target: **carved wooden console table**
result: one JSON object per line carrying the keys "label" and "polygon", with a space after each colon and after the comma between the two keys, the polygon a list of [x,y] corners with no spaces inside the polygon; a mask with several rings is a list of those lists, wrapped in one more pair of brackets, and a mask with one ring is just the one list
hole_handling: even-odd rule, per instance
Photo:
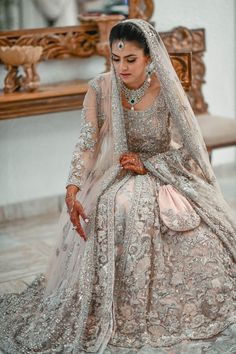
{"label": "carved wooden console table", "polygon": [[[226,119],[222,117],[214,117],[207,112],[208,106],[204,98],[202,91],[202,86],[205,82],[205,65],[203,59],[205,49],[205,33],[204,29],[190,29],[183,27],[177,27],[171,31],[160,33],[170,55],[174,67],[188,95],[191,104],[194,111],[197,116],[209,153],[215,148],[228,146],[236,144],[236,124],[235,120]],[[94,23],[90,23],[71,27],[38,29],[3,32],[0,35],[0,46],[27,45],[38,45],[43,46],[43,52],[41,60],[68,59],[72,57],[87,58],[97,53],[96,46],[99,40],[98,26]],[[10,94],[4,94],[0,89],[0,119],[6,119],[52,112],[67,111],[81,108],[84,96],[87,90],[87,81],[76,80],[68,82],[58,83],[51,85],[41,85],[39,91],[33,93],[17,92]],[[152,16],[154,5],[153,0],[129,0],[129,18],[143,18],[147,20]],[[211,129],[214,124],[214,130]]]}
{"label": "carved wooden console table", "polygon": [[[70,27],[47,29],[37,29],[21,31],[13,31],[5,32],[0,38],[0,46],[27,45],[39,45],[44,47],[41,60],[64,59],[68,59],[74,57],[86,58],[90,57],[96,53],[96,44],[99,38],[97,26],[92,24],[86,25],[87,24],[76,27]],[[41,85],[39,90],[33,93],[17,92],[5,94],[0,90],[0,119],[6,119],[31,115],[36,115],[45,113],[72,110],[81,108],[84,96],[87,90],[87,85],[86,81],[77,80],[68,82],[58,83],[51,85]],[[169,54],[177,73],[185,89],[188,90],[191,85],[191,51],[185,53],[177,52]],[[163,38],[168,38],[168,34],[165,33]]]}
{"label": "carved wooden console table", "polygon": [[[99,41],[99,35],[97,23],[90,22],[77,26],[57,28],[35,29],[3,32],[0,35],[0,46],[26,45],[43,46],[43,52],[41,60],[68,59],[72,57],[87,58],[97,54],[96,46]],[[174,67],[181,81],[183,86],[188,93],[189,98],[195,113],[202,113],[208,109],[201,90],[204,81],[205,68],[203,60],[203,54],[205,50],[205,34],[204,29],[198,29],[190,30],[183,27],[179,27],[169,32],[160,33],[170,55]],[[33,93],[17,92],[5,95],[0,90],[0,119],[5,119],[50,112],[66,111],[81,108],[83,99],[87,89],[87,83],[84,81],[74,81],[59,83],[52,85],[41,85],[39,90]],[[141,18],[149,20],[153,14],[154,6],[154,0],[129,0],[129,18]]]}
{"label": "carved wooden console table", "polygon": [[[20,45],[18,46],[30,45],[34,46],[38,45],[43,47],[43,54],[40,60],[61,59],[65,59],[73,57],[86,58],[96,54],[96,45],[99,41],[98,27],[95,23],[83,24],[82,25],[69,27],[22,30],[18,31],[5,31],[0,34],[0,46],[7,46]],[[83,99],[87,89],[87,83],[83,81],[78,80],[68,82],[58,83],[51,85],[41,85],[39,90],[33,93],[19,92],[4,94],[0,90],[0,119],[6,119],[38,114],[51,112],[66,111],[81,108]],[[129,0],[129,18],[142,18],[146,20],[150,19],[153,13],[154,7],[154,0]],[[182,61],[182,66],[186,60],[186,56]],[[188,57],[187,61],[190,61]],[[0,61],[0,67],[2,66]]]}
{"label": "carved wooden console table", "polygon": [[[55,28],[35,29],[15,31],[7,31],[0,33],[0,46],[43,46],[43,52],[40,61],[58,59],[63,60],[73,58],[87,58],[97,54],[97,46],[100,38],[97,24],[94,22],[85,22],[78,26]],[[78,80],[69,82],[57,83],[50,85],[41,85],[38,91],[29,93],[23,92],[16,92],[5,94],[0,89],[0,119],[6,119],[52,112],[72,110],[81,108],[84,96],[87,90],[87,82]],[[193,52],[193,60],[195,61],[198,54],[202,49],[199,45],[198,37],[201,36],[201,30],[188,31],[190,30],[175,29],[174,31],[163,33],[161,35],[168,49],[174,67],[182,83],[183,87],[188,91],[191,86],[191,52]],[[129,0],[129,18],[141,18],[149,20],[153,13],[154,8],[154,4],[153,0]],[[199,73],[194,76],[192,87],[195,89],[193,96],[190,92],[190,97],[194,97],[200,89]],[[196,99],[192,99],[192,103],[199,106],[201,94],[199,91]],[[181,47],[176,45],[180,38],[183,44]]]}

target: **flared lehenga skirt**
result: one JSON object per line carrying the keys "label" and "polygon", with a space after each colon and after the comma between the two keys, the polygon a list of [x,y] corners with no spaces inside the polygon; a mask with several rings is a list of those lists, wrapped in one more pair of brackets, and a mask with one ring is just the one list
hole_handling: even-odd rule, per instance
{"label": "flared lehenga skirt", "polygon": [[[190,231],[181,232],[171,231],[163,222],[160,216],[158,201],[158,195],[161,182],[149,173],[145,175],[129,174],[113,183],[98,200],[96,216],[96,233],[89,239],[94,246],[87,254],[87,264],[82,257],[79,268],[75,268],[81,243],[77,235],[66,232],[71,226],[69,222],[64,231],[60,252],[63,262],[72,262],[59,287],[45,299],[45,279],[38,279],[21,294],[14,294],[4,297],[1,307],[4,315],[0,320],[0,347],[6,354],[35,353],[43,353],[80,354],[84,353],[125,354],[139,353],[146,354],[194,354],[207,353],[211,354],[236,353],[236,273],[235,264],[223,244],[206,223],[202,221],[199,226]],[[78,281],[73,288],[63,287],[64,282],[73,274]],[[81,338],[78,331],[78,323],[85,321],[85,327]],[[79,279],[84,279],[84,284],[88,283],[88,288],[79,288]],[[73,235],[75,238],[70,247],[65,247]],[[91,259],[94,268],[89,270],[88,264]],[[74,258],[70,255],[74,246]],[[90,300],[85,304],[87,293]]]}
{"label": "flared lehenga skirt", "polygon": [[[115,245],[115,277],[113,301],[113,332],[105,353],[131,353],[129,348],[142,348],[139,353],[166,353],[158,347],[175,345],[183,341],[198,340],[181,349],[183,344],[179,344],[175,353],[187,353],[187,350],[197,350],[208,345],[212,348],[213,343],[223,353],[222,349],[227,350],[236,344],[236,325],[228,326],[235,322],[236,306],[236,273],[235,264],[219,239],[205,222],[201,221],[200,225],[191,231],[180,232],[172,231],[165,226],[160,217],[158,201],[158,192],[161,181],[147,173],[146,175],[133,175],[123,181],[117,182],[114,205]],[[104,212],[102,202],[98,211],[98,226],[104,222]],[[220,347],[211,337],[227,328],[220,340]],[[109,195],[109,189],[104,196]]]}

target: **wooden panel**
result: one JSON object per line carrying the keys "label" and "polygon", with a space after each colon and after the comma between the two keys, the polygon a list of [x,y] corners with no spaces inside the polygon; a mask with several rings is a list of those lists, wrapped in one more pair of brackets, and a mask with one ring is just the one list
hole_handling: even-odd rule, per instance
{"label": "wooden panel", "polygon": [[[6,119],[29,116],[47,113],[58,112],[78,109],[82,108],[83,99],[88,87],[86,80],[74,80],[76,81],[65,82],[52,85],[41,85],[39,91],[27,93],[28,92],[17,92],[5,94],[1,90],[0,95],[0,119]],[[191,53],[174,53],[170,55],[174,67],[182,83],[183,87],[187,90],[191,87]]]}
{"label": "wooden panel", "polygon": [[39,92],[28,93],[18,92],[10,94],[0,94],[0,119],[7,119],[47,113],[66,111],[79,109],[82,107],[83,99],[88,87],[86,81],[78,80],[76,81],[54,85],[49,85],[41,86]]}
{"label": "wooden panel", "polygon": [[[2,32],[0,36],[0,45],[42,45],[44,49],[41,60],[58,59],[63,59],[71,57],[88,57],[97,53],[96,45],[99,39],[98,26],[93,22],[77,26],[58,28],[34,29],[27,30]],[[87,89],[87,82],[79,81],[59,83],[52,85],[41,85],[39,91],[33,93],[17,92],[5,94],[0,90],[0,119],[6,119],[39,114],[77,109],[81,108],[83,99]],[[202,53],[205,49],[204,34],[204,29],[190,30],[182,27],[178,27],[172,31],[160,33],[161,36],[170,54],[171,60],[185,90],[189,90],[191,85],[191,51],[193,51],[193,75],[192,88],[189,92],[190,101],[196,113],[202,113],[207,106],[204,101],[201,91],[201,86],[204,81],[204,66],[202,58]]]}
{"label": "wooden panel", "polygon": [[51,59],[63,59],[71,57],[88,57],[96,54],[96,43],[99,41],[98,26],[94,23],[77,26],[54,28],[31,29],[16,31],[4,31],[0,36],[0,46],[26,45],[39,46],[43,46],[43,53],[41,57],[41,61]]}
{"label": "wooden panel", "polygon": [[[31,45],[35,46],[40,45],[44,48],[43,54],[40,60],[56,59],[60,58],[62,59],[70,57],[87,57],[96,54],[96,45],[99,40],[99,33],[97,24],[92,21],[76,26],[45,28],[5,31],[0,34],[0,46],[27,45]],[[142,18],[147,20],[152,16],[154,9],[154,5],[153,0],[129,0],[129,18]]]}
{"label": "wooden panel", "polygon": [[129,0],[130,5],[129,6],[129,18],[139,18],[143,19],[148,20],[152,17],[154,10],[154,1],[152,0]]}
{"label": "wooden panel", "polygon": [[193,53],[190,52],[186,53],[170,53],[170,58],[172,62],[172,64],[180,80],[182,85],[187,92],[191,89],[192,79],[192,54]]}
{"label": "wooden panel", "polygon": [[183,27],[176,27],[172,31],[160,33],[162,39],[168,51],[171,52],[177,53],[185,51],[192,52],[192,81],[191,88],[188,92],[188,96],[192,107],[195,114],[207,113],[208,105],[205,100],[202,91],[202,86],[205,82],[205,74],[204,53],[206,49],[205,38],[205,31],[203,28],[195,29],[190,30],[190,29]]}

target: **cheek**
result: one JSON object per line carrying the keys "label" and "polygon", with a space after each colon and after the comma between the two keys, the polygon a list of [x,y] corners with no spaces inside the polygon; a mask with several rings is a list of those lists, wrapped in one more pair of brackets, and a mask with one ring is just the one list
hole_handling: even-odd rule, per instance
{"label": "cheek", "polygon": [[146,68],[146,62],[143,60],[138,60],[133,64],[135,64],[134,67],[135,65],[135,70],[140,73],[141,72],[143,72]]}

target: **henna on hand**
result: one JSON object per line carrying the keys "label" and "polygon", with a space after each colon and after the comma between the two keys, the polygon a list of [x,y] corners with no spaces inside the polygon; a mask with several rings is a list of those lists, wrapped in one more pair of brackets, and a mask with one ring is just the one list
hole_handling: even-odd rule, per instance
{"label": "henna on hand", "polygon": [[138,154],[130,152],[129,152],[121,155],[120,159],[120,163],[123,169],[126,170],[130,170],[138,174],[146,174],[147,172]]}
{"label": "henna on hand", "polygon": [[67,209],[68,207],[68,212],[70,216],[70,219],[74,227],[74,228],[81,237],[86,241],[87,239],[86,235],[80,221],[80,217],[82,217],[84,220],[86,224],[87,222],[88,224],[89,220],[85,213],[82,205],[79,201],[72,197],[67,197],[66,199]]}

